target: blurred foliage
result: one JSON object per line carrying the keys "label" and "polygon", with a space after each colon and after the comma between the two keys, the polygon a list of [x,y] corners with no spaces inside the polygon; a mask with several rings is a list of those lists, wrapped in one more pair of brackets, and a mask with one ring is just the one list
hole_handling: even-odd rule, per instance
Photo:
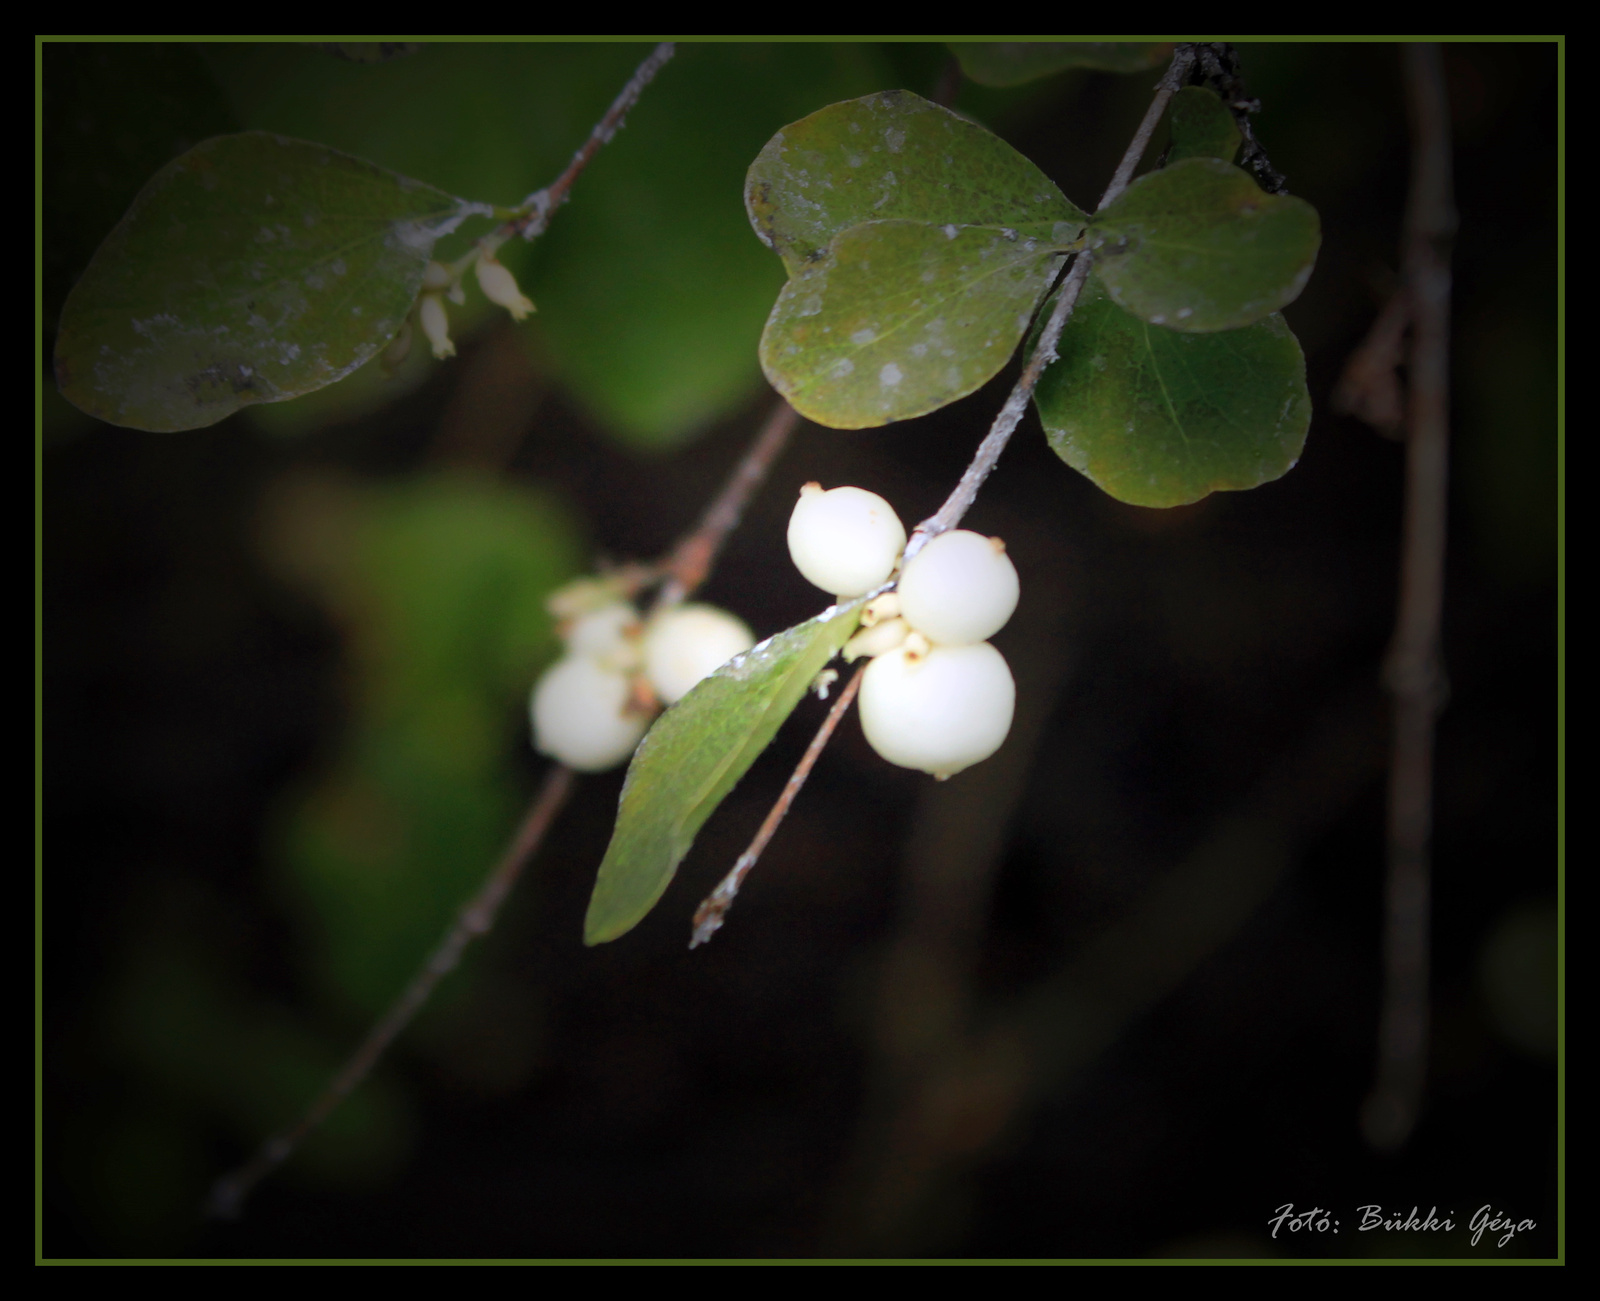
{"label": "blurred foliage", "polygon": [[268,563],[319,601],[345,635],[353,693],[346,732],[326,771],[289,807],[280,835],[287,901],[303,912],[310,932],[328,937],[315,964],[323,994],[367,1014],[386,1006],[442,931],[442,922],[466,899],[500,849],[521,797],[505,767],[507,731],[526,733],[525,710],[512,711],[557,646],[544,598],[582,566],[575,532],[564,511],[514,485],[461,475],[418,475],[384,487],[313,480],[285,486],[268,508],[264,537]]}

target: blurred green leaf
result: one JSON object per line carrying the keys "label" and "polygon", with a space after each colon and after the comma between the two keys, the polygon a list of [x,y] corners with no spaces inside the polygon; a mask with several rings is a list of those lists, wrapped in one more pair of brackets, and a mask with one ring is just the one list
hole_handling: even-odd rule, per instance
{"label": "blurred green leaf", "polygon": [[593,945],[613,940],[630,930],[652,909],[668,886],[702,825],[747,771],[803,697],[814,678],[850,637],[858,624],[861,601],[831,608],[816,618],[766,640],[706,678],[657,720],[632,759],[623,788],[615,830],[600,868],[585,921],[585,944]]}
{"label": "blurred green leaf", "polygon": [[1085,217],[1039,169],[992,133],[909,92],[898,90],[830,106],[778,132],[750,167],[745,202],[758,236],[779,254],[790,274],[762,333],[761,362],[769,380],[803,415],[824,424],[848,429],[875,426],[929,412],[975,390],[1006,364],[1065,250],[1080,234]]}
{"label": "blurred green leaf", "polygon": [[520,797],[510,764],[508,729],[524,716],[526,694],[556,645],[544,598],[579,568],[581,551],[564,511],[521,488],[465,475],[434,475],[379,487],[315,480],[284,487],[268,505],[263,537],[273,567],[319,599],[348,638],[352,710],[348,728],[328,769],[286,809],[280,837],[281,859],[292,874],[294,895],[329,941],[317,957],[322,982],[337,998],[370,1010],[386,1004],[498,853]]}
{"label": "blurred green leaf", "polygon": [[252,403],[280,401],[333,383],[374,356],[396,332],[415,301],[436,237],[472,210],[464,201],[321,145],[254,132],[205,140],[152,178],[96,254],[64,305],[54,360],[62,394],[89,413],[116,425],[162,431],[205,427]]}
{"label": "blurred green leaf", "polygon": [[1312,414],[1301,348],[1281,316],[1276,314],[1247,328],[1201,335],[1180,333],[1147,324],[1117,307],[1092,280],[1085,286],[1058,346],[1059,359],[1044,372],[1034,396],[1051,447],[1069,464],[1115,498],[1135,505],[1165,507],[1193,502],[1215,491],[1248,489],[1281,476],[1297,463]]}
{"label": "blurred green leaf", "polygon": [[1321,239],[1317,211],[1298,197],[1265,194],[1244,171],[1214,158],[1192,157],[1141,177],[1091,219],[1088,239],[1095,256],[1094,272],[1120,306],[1151,323],[1190,333],[1233,329],[1259,321],[1297,298],[1310,275]]}
{"label": "blurred green leaf", "polygon": [[821,258],[791,279],[779,294],[761,341],[761,363],[774,387],[805,417],[836,429],[876,426],[930,412],[977,389],[1003,367],[1026,331],[1036,303],[1048,287],[1058,264],[1055,245],[1018,232],[989,226],[939,226],[904,220],[862,223],[839,235]]}
{"label": "blurred green leaf", "polygon": [[1159,65],[1171,56],[1172,44],[1157,42],[989,42],[985,43],[949,43],[949,47],[960,61],[964,75],[981,84],[998,87],[1014,86],[1070,68],[1120,72],[1135,72]]}
{"label": "blurred green leaf", "polygon": [[1185,86],[1175,93],[1168,107],[1169,148],[1166,157],[1167,166],[1191,157],[1214,158],[1232,164],[1243,139],[1232,114],[1216,93],[1201,86]]}

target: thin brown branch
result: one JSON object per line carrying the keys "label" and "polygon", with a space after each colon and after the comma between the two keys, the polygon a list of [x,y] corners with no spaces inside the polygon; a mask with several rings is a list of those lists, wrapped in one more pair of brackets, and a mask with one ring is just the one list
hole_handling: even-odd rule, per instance
{"label": "thin brown branch", "polygon": [[1391,296],[1361,344],[1348,358],[1340,379],[1330,396],[1330,404],[1335,411],[1357,417],[1389,437],[1402,437],[1405,420],[1405,402],[1399,371],[1404,362],[1406,334],[1411,324],[1411,297],[1404,287]]}
{"label": "thin brown branch", "polygon": [[543,233],[553,212],[567,200],[573,183],[603,145],[609,142],[623,124],[627,114],[638,100],[642,92],[659,70],[675,54],[675,43],[663,42],[641,63],[563,172],[547,187],[529,196],[522,206],[529,211],[503,226],[501,233],[507,236],[517,234],[530,241]]}
{"label": "thin brown branch", "polygon": [[[1025,411],[1043,370],[1056,359],[1056,348],[1089,271],[1091,254],[1079,253],[1056,298],[1055,305],[1034,352],[954,490],[936,513],[917,525],[904,553],[907,561],[935,536],[956,527],[972,505],[982,485],[996,465]],[[1104,208],[1126,189],[1171,96],[1182,86],[1195,59],[1191,46],[1179,45],[1151,103],[1097,208]]]}
{"label": "thin brown branch", "polygon": [[573,772],[560,764],[553,766],[501,858],[476,894],[469,900],[428,960],[298,1121],[267,1140],[252,1160],[215,1182],[207,1202],[207,1213],[218,1218],[236,1218],[253,1187],[281,1163],[362,1083],[393,1040],[411,1023],[442,979],[456,967],[466,946],[492,929],[499,908],[529,862],[573,788]]}
{"label": "thin brown branch", "polygon": [[657,609],[680,603],[704,582],[719,551],[742,517],[743,511],[800,424],[799,415],[781,398],[719,494],[702,515],[700,524],[675,547],[661,568],[666,580],[657,602]]}
{"label": "thin brown branch", "polygon": [[1439,654],[1447,507],[1450,268],[1448,248],[1457,223],[1452,190],[1449,109],[1439,46],[1430,44],[1405,47],[1405,70],[1412,131],[1413,163],[1406,213],[1402,273],[1413,328],[1408,363],[1406,490],[1398,610],[1384,675],[1395,705],[1389,795],[1384,988],[1375,1086],[1363,1109],[1363,1129],[1370,1144],[1385,1151],[1401,1147],[1415,1127],[1424,1091],[1429,1027],[1430,856],[1434,726],[1446,692]]}
{"label": "thin brown branch", "polygon": [[701,904],[694,915],[694,927],[690,944],[691,949],[710,940],[720,927],[742,884],[781,824],[838,724],[857,694],[867,664],[862,664],[844,687],[754,838],[728,874]]}

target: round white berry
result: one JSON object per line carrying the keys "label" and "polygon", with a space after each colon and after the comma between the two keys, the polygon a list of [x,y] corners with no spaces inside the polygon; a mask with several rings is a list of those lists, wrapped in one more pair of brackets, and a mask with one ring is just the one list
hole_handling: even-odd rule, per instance
{"label": "round white berry", "polygon": [[935,644],[955,646],[983,642],[1003,627],[1017,606],[1019,591],[1018,575],[1001,542],[963,529],[934,536],[906,565],[898,585],[901,615]]}
{"label": "round white berry", "polygon": [[598,660],[606,667],[621,671],[637,669],[640,657],[639,636],[641,631],[638,613],[628,602],[617,602],[578,616],[563,630],[568,653]]}
{"label": "round white berry", "polygon": [[945,778],[994,754],[1006,737],[1014,714],[1015,684],[1002,654],[986,642],[969,645],[937,646],[920,656],[903,646],[874,658],[865,672],[858,700],[863,731],[876,753],[892,763]]}
{"label": "round white berry", "polygon": [[792,559],[805,578],[828,593],[845,598],[861,595],[888,580],[907,541],[905,529],[892,507],[882,497],[860,488],[847,486],[825,491],[816,483],[803,486],[788,527],[788,543]]}
{"label": "round white berry", "polygon": [[616,766],[630,757],[645,732],[648,719],[629,709],[631,689],[628,677],[586,656],[571,655],[557,662],[541,676],[533,691],[530,707],[536,749],[578,771],[597,772]]}
{"label": "round white berry", "polygon": [[645,675],[662,703],[671,705],[688,693],[691,688],[733,657],[753,647],[755,639],[745,622],[726,612],[707,605],[684,605],[668,610],[652,619],[645,631],[644,648]]}

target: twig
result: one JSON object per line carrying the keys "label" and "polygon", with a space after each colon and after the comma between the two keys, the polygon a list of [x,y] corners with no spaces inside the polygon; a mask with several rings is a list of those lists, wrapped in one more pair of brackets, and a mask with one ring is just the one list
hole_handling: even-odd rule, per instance
{"label": "twig", "polygon": [[[1056,359],[1056,346],[1091,266],[1089,253],[1080,253],[1062,284],[1053,309],[1034,352],[955,489],[936,514],[918,524],[903,554],[909,559],[933,537],[956,526],[970,507],[1012,435],[1045,368]],[[695,914],[690,948],[708,941],[719,928],[744,879],[760,857],[859,688],[864,664],[840,695],[751,844]],[[1194,61],[1193,47],[1179,45],[1145,115],[1100,202],[1102,209],[1126,188],[1169,99],[1183,83]]]}
{"label": "twig", "polygon": [[710,940],[723,923],[724,916],[733,903],[745,877],[753,867],[781,824],[840,720],[856,696],[867,664],[861,664],[841,692],[751,843],[728,874],[701,904],[694,915],[694,927],[690,944],[691,949]]}
{"label": "twig", "polygon": [[[1061,333],[1075,305],[1090,266],[1091,253],[1079,253],[1059,292],[1056,302],[1034,352],[957,485],[937,512],[917,525],[904,553],[907,561],[932,538],[955,527],[971,507],[983,482],[994,468],[1025,411],[1037,383],[1045,368],[1054,360]],[[1146,113],[1096,210],[1103,209],[1125,190],[1172,95],[1182,86],[1195,59],[1192,46],[1179,45]]]}
{"label": "twig", "polygon": [[1389,789],[1384,990],[1375,1085],[1363,1108],[1362,1123],[1369,1144],[1386,1151],[1403,1145],[1416,1124],[1425,1082],[1429,1015],[1430,847],[1434,724],[1446,694],[1439,655],[1447,506],[1450,271],[1448,245],[1457,224],[1452,192],[1449,106],[1438,45],[1407,45],[1405,67],[1412,130],[1413,166],[1407,202],[1402,270],[1412,329],[1408,368],[1406,491],[1399,596],[1395,633],[1385,664],[1385,681],[1396,702]]}
{"label": "twig", "polygon": [[454,969],[468,944],[491,930],[498,911],[573,789],[573,771],[560,764],[553,766],[498,864],[452,925],[420,971],[368,1033],[365,1039],[297,1122],[267,1140],[252,1160],[214,1183],[206,1204],[207,1213],[218,1218],[236,1218],[252,1188],[288,1157],[366,1077],[392,1041],[409,1025],[443,977]]}
{"label": "twig", "polygon": [[656,601],[656,608],[669,607],[682,601],[706,579],[716,555],[738,523],[747,504],[800,423],[800,416],[781,397],[764,425],[719,494],[704,513],[699,526],[676,546],[660,569],[667,579]]}
{"label": "twig", "polygon": [[521,206],[529,210],[501,228],[507,236],[518,234],[530,241],[543,233],[553,212],[567,200],[572,184],[602,146],[611,140],[644,89],[660,69],[675,54],[675,43],[663,42],[642,62],[564,171],[549,186],[530,195]]}

